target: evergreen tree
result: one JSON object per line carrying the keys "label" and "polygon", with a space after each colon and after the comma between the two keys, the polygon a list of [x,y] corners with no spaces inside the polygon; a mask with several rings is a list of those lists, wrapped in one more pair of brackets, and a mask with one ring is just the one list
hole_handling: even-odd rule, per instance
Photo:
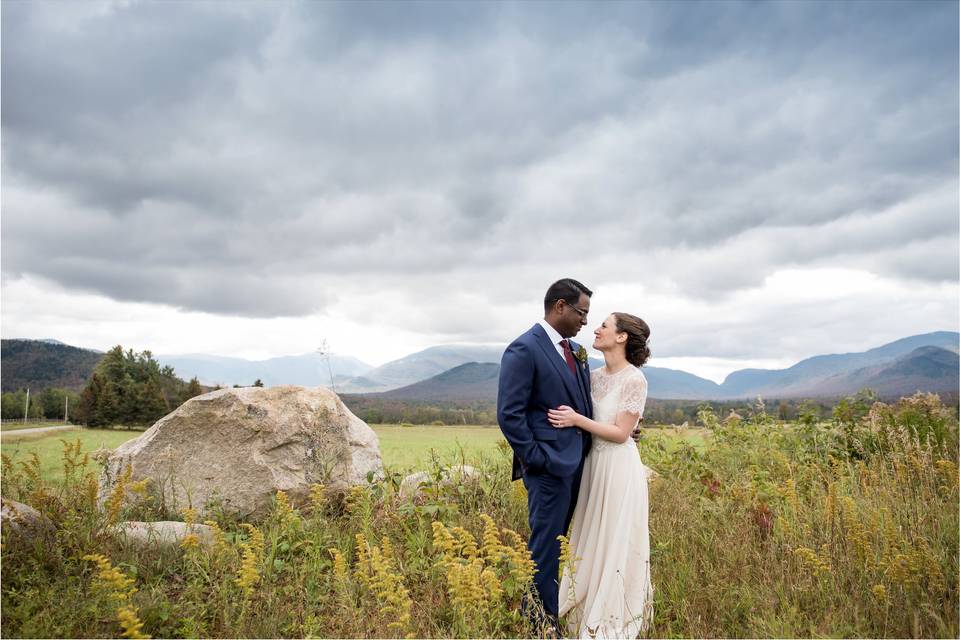
{"label": "evergreen tree", "polygon": [[203,391],[198,379],[194,376],[184,388],[182,395],[181,393],[180,402],[182,403],[192,398],[203,394]]}
{"label": "evergreen tree", "polygon": [[159,385],[153,379],[137,386],[137,412],[135,415],[135,422],[142,424],[151,424],[168,413],[167,410],[167,403],[162,393]]}
{"label": "evergreen tree", "polygon": [[153,357],[150,351],[135,353],[132,349],[125,351],[118,345],[107,352],[99,363],[79,399],[75,419],[90,426],[103,426],[116,424],[139,425],[150,425],[174,409],[186,399],[203,392],[195,378],[189,386],[177,377],[172,367],[160,365]]}
{"label": "evergreen tree", "polygon": [[2,401],[0,401],[0,414],[4,420],[15,420],[22,419],[24,414],[25,391],[17,391],[15,392],[6,392],[2,394]]}

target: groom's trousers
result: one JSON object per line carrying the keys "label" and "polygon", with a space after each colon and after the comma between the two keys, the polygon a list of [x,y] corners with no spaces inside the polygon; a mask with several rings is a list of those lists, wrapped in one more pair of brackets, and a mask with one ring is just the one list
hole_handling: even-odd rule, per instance
{"label": "groom's trousers", "polygon": [[559,566],[560,544],[556,537],[566,535],[576,502],[583,466],[582,462],[574,475],[559,477],[548,473],[536,474],[524,473],[523,481],[528,493],[528,509],[531,534],[528,546],[537,569],[534,579],[534,584],[545,611],[554,623],[557,619],[559,604]]}

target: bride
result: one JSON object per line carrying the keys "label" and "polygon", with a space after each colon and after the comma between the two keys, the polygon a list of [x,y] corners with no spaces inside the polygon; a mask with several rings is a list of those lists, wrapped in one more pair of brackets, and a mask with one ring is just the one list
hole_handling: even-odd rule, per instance
{"label": "bride", "polygon": [[574,563],[572,575],[569,566],[564,568],[559,590],[560,616],[567,615],[569,633],[582,638],[634,638],[647,630],[652,616],[652,592],[648,522],[648,472],[630,435],[642,417],[647,395],[647,381],[639,368],[651,354],[646,344],[651,330],[643,320],[628,314],[618,312],[609,315],[596,331],[593,346],[604,354],[605,366],[590,372],[595,419],[586,418],[565,405],[549,412],[550,422],[557,428],[578,427],[592,433],[592,446],[585,460],[579,494],[570,529],[570,555]]}

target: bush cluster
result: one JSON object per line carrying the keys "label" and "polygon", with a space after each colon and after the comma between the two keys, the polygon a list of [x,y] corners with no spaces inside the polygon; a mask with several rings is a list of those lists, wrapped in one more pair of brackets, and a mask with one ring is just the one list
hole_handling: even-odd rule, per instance
{"label": "bush cluster", "polygon": [[176,377],[173,367],[160,365],[153,357],[150,351],[135,353],[132,349],[125,352],[119,344],[106,353],[97,365],[82,393],[73,416],[75,422],[94,427],[116,425],[149,425],[175,409],[188,399],[203,394],[203,389],[196,378],[186,382]]}

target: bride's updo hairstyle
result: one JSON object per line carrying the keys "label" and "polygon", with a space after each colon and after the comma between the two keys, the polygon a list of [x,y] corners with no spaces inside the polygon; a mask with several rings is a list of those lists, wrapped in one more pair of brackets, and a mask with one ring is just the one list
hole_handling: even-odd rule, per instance
{"label": "bride's updo hairstyle", "polygon": [[627,333],[628,337],[625,347],[626,360],[631,364],[638,367],[643,365],[651,355],[648,346],[648,341],[650,334],[650,330],[646,322],[639,318],[630,314],[619,312],[613,312],[616,319],[616,329],[618,333]]}

